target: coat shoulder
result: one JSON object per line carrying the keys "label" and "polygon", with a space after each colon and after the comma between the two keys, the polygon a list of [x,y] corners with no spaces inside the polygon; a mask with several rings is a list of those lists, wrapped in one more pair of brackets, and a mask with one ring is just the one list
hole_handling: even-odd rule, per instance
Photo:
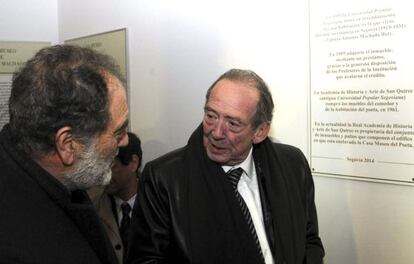
{"label": "coat shoulder", "polygon": [[284,159],[288,162],[305,162],[307,163],[306,159],[302,151],[298,148],[294,146],[286,144],[272,142],[272,147],[280,159]]}
{"label": "coat shoulder", "polygon": [[183,165],[183,161],[185,149],[184,147],[181,148],[177,149],[163,155],[147,163],[148,164],[144,167],[149,167],[158,171],[160,170],[163,171],[168,171],[172,169],[177,169],[178,167]]}

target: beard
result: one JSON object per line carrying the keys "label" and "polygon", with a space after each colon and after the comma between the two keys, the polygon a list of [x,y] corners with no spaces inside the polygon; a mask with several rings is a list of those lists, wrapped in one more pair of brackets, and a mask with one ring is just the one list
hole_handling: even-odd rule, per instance
{"label": "beard", "polygon": [[117,149],[111,153],[106,156],[101,155],[96,148],[96,140],[94,140],[86,146],[84,151],[80,155],[79,160],[75,163],[72,171],[64,175],[64,183],[66,187],[70,190],[82,189],[82,190],[90,188],[90,187],[107,185],[110,182],[112,174],[111,167],[114,159],[117,154]]}

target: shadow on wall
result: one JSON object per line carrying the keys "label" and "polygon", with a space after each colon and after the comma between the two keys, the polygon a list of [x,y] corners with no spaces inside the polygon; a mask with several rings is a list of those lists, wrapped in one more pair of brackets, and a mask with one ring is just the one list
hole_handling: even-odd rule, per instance
{"label": "shadow on wall", "polygon": [[143,159],[141,167],[143,169],[148,161],[150,161],[172,150],[167,146],[167,144],[160,141],[155,140],[151,140],[149,141],[143,141],[142,143],[143,155]]}
{"label": "shadow on wall", "polygon": [[[357,264],[357,252],[355,242],[354,232],[352,211],[349,205],[349,198],[347,192],[347,181],[333,178],[318,176],[314,176],[316,197],[315,198],[315,202],[317,207],[320,235],[325,249],[326,255],[324,261],[325,264]],[[335,190],[335,192],[327,191],[325,190]]]}
{"label": "shadow on wall", "polygon": [[193,21],[186,21],[185,18],[165,17],[157,30],[164,33],[159,35],[158,46],[158,56],[159,61],[155,67],[157,75],[157,87],[146,87],[148,93],[157,93],[156,102],[144,99],[140,105],[144,109],[149,109],[148,105],[153,109],[152,120],[145,125],[140,127],[138,117],[137,124],[134,128],[143,138],[144,162],[149,161],[177,148],[184,146],[192,133],[202,121],[206,90],[227,68],[222,67],[224,50],[219,34],[203,23],[198,24]]}
{"label": "shadow on wall", "polygon": [[206,92],[212,83],[223,73],[228,69],[222,67],[225,52],[225,48],[217,32],[213,30],[202,22],[195,25],[193,21],[187,21],[183,18],[176,20],[174,24],[169,26],[169,30],[164,36],[164,43],[168,43],[165,47],[163,57],[168,68],[164,77],[168,85],[165,87],[168,104],[166,108],[168,111],[164,113],[169,121],[169,126],[172,142],[180,142],[179,146],[186,144],[191,134],[202,121],[204,110],[205,96]]}

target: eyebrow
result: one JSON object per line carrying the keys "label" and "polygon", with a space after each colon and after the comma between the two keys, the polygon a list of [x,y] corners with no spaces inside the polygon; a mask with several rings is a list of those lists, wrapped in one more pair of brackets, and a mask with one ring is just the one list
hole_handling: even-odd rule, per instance
{"label": "eyebrow", "polygon": [[[224,118],[229,120],[238,122],[242,124],[244,124],[244,123],[240,118],[226,115],[224,115]],[[209,111],[213,112],[218,115],[221,115],[218,112],[211,108],[207,106],[205,106],[204,109],[204,111]]]}
{"label": "eyebrow", "polygon": [[118,135],[124,131],[125,131],[125,130],[127,127],[129,123],[129,121],[127,118],[122,125],[117,129],[115,130],[114,134]]}
{"label": "eyebrow", "polygon": [[204,111],[211,111],[216,112],[214,110],[207,106],[205,106],[204,109]]}

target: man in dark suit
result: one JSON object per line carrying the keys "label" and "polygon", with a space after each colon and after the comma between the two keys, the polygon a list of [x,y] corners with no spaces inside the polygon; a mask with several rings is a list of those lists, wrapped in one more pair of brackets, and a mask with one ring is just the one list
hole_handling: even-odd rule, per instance
{"label": "man in dark suit", "polygon": [[186,146],[163,156],[147,164],[142,175],[132,221],[132,231],[127,263],[155,263],[256,264],[260,263],[273,264],[321,264],[324,254],[323,246],[319,237],[314,197],[314,185],[307,161],[301,151],[291,146],[273,143],[268,138],[273,109],[273,102],[269,89],[263,80],[252,71],[233,69],[223,74],[210,88],[207,93],[203,121],[190,138]]}
{"label": "man in dark suit", "polygon": [[132,211],[137,193],[137,187],[139,176],[139,169],[141,164],[142,156],[141,141],[134,133],[128,132],[128,136],[129,142],[127,146],[119,147],[119,152],[114,161],[112,168],[112,177],[110,182],[106,187],[91,188],[88,192],[102,222],[117,256],[119,263],[124,263],[124,258],[127,247],[129,227]]}
{"label": "man in dark suit", "polygon": [[84,48],[63,45],[49,47],[41,50],[14,75],[11,94],[9,101],[10,121],[0,133],[0,263],[40,263],[79,264],[118,263],[94,208],[84,189],[94,186],[107,184],[111,177],[111,167],[118,148],[128,144],[128,137],[126,132],[128,112],[125,89],[116,63],[108,57]]}

